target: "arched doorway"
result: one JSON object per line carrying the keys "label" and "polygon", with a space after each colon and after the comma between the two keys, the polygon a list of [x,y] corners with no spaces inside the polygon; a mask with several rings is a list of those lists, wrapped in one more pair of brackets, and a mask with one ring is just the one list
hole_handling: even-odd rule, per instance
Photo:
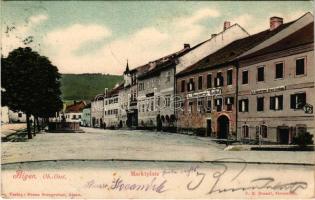
{"label": "arched doorway", "polygon": [[227,138],[229,134],[229,118],[227,116],[223,115],[222,115],[218,118],[217,123],[217,134],[218,132],[217,137],[220,139],[227,139]]}

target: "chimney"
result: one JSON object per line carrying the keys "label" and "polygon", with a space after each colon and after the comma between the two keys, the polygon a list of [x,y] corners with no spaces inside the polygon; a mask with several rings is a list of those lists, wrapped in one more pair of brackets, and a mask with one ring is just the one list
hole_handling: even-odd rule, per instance
{"label": "chimney", "polygon": [[231,25],[232,24],[228,21],[224,21],[224,25],[223,29],[224,31],[230,27]]}
{"label": "chimney", "polygon": [[108,89],[109,88],[105,88],[104,93],[105,97],[107,97]]}
{"label": "chimney", "polygon": [[281,25],[283,24],[283,18],[275,16],[273,17],[271,17],[270,20],[270,31],[271,31],[277,28]]}
{"label": "chimney", "polygon": [[211,34],[211,38],[213,38],[217,36],[217,34]]}
{"label": "chimney", "polygon": [[188,48],[189,49],[190,48],[190,44],[186,43],[184,45],[184,49]]}
{"label": "chimney", "polygon": [[76,103],[78,102],[74,101],[74,105],[78,104]]}

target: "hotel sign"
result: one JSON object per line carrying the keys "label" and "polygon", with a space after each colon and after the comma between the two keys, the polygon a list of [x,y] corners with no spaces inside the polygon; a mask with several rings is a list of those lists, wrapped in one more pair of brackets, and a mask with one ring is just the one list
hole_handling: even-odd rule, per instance
{"label": "hotel sign", "polygon": [[197,98],[206,97],[221,95],[222,93],[222,89],[220,88],[216,88],[212,89],[200,92],[191,93],[187,94],[187,99]]}
{"label": "hotel sign", "polygon": [[253,90],[251,92],[252,95],[259,94],[274,92],[283,91],[286,89],[286,86],[280,86],[278,87],[268,88]]}

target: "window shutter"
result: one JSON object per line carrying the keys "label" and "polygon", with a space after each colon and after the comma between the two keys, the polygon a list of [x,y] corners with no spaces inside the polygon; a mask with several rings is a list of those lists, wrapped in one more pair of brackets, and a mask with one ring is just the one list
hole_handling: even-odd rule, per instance
{"label": "window shutter", "polygon": [[234,102],[234,97],[229,97],[230,99],[230,104],[232,104],[233,106]]}
{"label": "window shutter", "polygon": [[275,110],[275,97],[270,97],[270,110]]}
{"label": "window shutter", "polygon": [[218,79],[220,79],[220,86],[223,86],[224,80],[223,76],[222,76]]}
{"label": "window shutter", "polygon": [[247,98],[245,101],[245,112],[248,112],[249,102],[249,100]]}
{"label": "window shutter", "polygon": [[290,108],[292,109],[296,109],[296,95],[292,94],[290,97]]}
{"label": "window shutter", "polygon": [[278,96],[279,108],[279,110],[282,110],[283,108],[283,96],[281,95],[282,96]]}
{"label": "window shutter", "polygon": [[242,100],[239,100],[239,106],[238,104],[239,112],[242,112]]}
{"label": "window shutter", "polygon": [[305,106],[306,102],[306,93],[301,93],[300,96],[301,107],[303,108]]}

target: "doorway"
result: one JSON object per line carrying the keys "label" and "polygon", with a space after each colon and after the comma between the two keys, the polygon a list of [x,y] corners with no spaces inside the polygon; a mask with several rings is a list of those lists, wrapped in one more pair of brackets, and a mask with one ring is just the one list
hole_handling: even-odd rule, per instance
{"label": "doorway", "polygon": [[211,120],[212,119],[207,119],[206,123],[207,121],[207,129],[206,132],[207,130],[206,136],[210,137],[212,134]]}
{"label": "doorway", "polygon": [[279,144],[289,144],[289,127],[280,127],[276,128],[278,129],[278,138]]}
{"label": "doorway", "polygon": [[217,126],[218,135],[217,135],[219,139],[227,139],[229,134],[229,118],[227,116],[223,115],[221,115],[218,119],[217,121],[218,127]]}

